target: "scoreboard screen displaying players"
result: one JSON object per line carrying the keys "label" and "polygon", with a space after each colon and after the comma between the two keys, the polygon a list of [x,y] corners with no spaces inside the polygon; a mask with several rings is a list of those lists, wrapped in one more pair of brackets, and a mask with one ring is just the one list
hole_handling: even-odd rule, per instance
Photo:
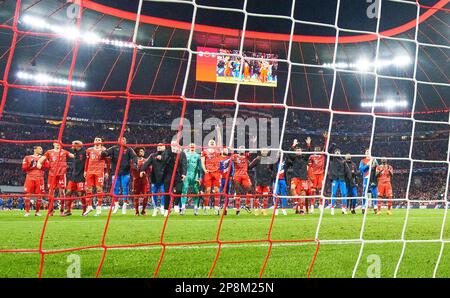
{"label": "scoreboard screen displaying players", "polygon": [[[237,84],[239,81],[241,84],[273,87],[277,87],[277,80],[278,62],[269,59],[278,59],[278,55],[265,53],[245,51],[243,53],[244,60],[238,57],[228,55],[239,54],[239,50],[231,50],[203,47],[198,47],[197,63],[196,76],[197,81]],[[246,57],[253,58],[262,58],[257,60],[251,59],[246,59]]]}

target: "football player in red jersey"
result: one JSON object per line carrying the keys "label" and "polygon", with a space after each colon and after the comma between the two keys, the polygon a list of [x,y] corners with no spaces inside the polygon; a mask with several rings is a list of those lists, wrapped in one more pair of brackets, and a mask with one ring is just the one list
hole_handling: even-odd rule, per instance
{"label": "football player in red jersey", "polygon": [[[385,196],[388,200],[388,209],[387,214],[390,215],[392,214],[391,208],[392,206],[392,200],[393,194],[392,190],[391,179],[393,175],[393,167],[387,163],[387,159],[382,157],[381,161],[381,165],[376,166],[376,174],[378,178],[378,198],[383,198]],[[380,214],[382,202],[380,199],[378,201],[378,210],[377,214]]]}
{"label": "football player in red jersey", "polygon": [[137,169],[131,168],[131,172],[133,179],[132,185],[133,187],[133,195],[143,195],[142,202],[142,209],[139,214],[139,204],[140,198],[135,196],[134,200],[135,214],[137,216],[141,215],[144,216],[146,215],[146,209],[148,201],[148,196],[146,196],[150,190],[150,185],[148,177],[150,172],[150,167],[141,175],[141,170],[144,164],[147,160],[145,157],[145,148],[137,148]]}
{"label": "football player in red jersey", "polygon": [[[65,215],[64,211],[65,203],[66,176],[67,168],[67,158],[74,158],[74,155],[68,151],[64,149],[62,149],[60,143],[56,142],[52,144],[54,148],[45,152],[45,154],[39,159],[37,167],[41,169],[43,161],[47,160],[49,164],[48,185],[49,193],[54,195],[54,192],[57,188],[58,190],[60,201],[60,212],[61,216]],[[53,215],[53,203],[52,199],[49,203],[49,209],[50,215]]]}
{"label": "football player in red jersey", "polygon": [[[323,186],[325,166],[326,160],[326,155],[318,153],[322,151],[322,149],[319,145],[314,147],[315,154],[310,155],[308,165],[308,176],[311,182],[311,187],[310,191],[311,195],[316,195],[316,194],[320,195]],[[310,212],[314,213],[315,198],[313,198],[309,201],[311,202],[310,207]],[[325,148],[327,141],[328,136],[326,131],[323,135],[324,137],[324,148]],[[306,143],[307,141],[308,150],[311,146],[311,138],[308,137]],[[319,208],[322,208],[323,204],[323,200],[321,198],[319,201]]]}
{"label": "football player in red jersey", "polygon": [[[234,174],[233,179],[234,187],[236,191],[235,204],[236,210],[236,215],[240,215],[241,201],[240,195],[246,195],[250,194],[252,185],[251,181],[248,174],[249,158],[249,153],[245,151],[245,146],[239,146],[237,155],[233,153],[232,160],[234,167]],[[251,212],[250,205],[250,197],[245,197],[245,205],[244,207],[247,212]]]}
{"label": "football player in red jersey", "polygon": [[[97,205],[95,217],[101,214],[101,210],[103,195],[103,190],[104,180],[108,178],[108,174],[110,170],[110,163],[108,158],[104,158],[101,153],[106,149],[102,145],[102,139],[97,136],[94,140],[94,146],[87,149],[86,152],[86,159],[84,175],[86,180],[86,191],[87,195],[92,195],[94,187],[96,189],[97,197]],[[83,215],[84,217],[94,210],[92,206],[92,197],[86,200],[87,208]]]}
{"label": "football player in red jersey", "polygon": [[201,161],[202,169],[204,174],[203,179],[203,183],[205,188],[204,203],[204,212],[206,215],[209,208],[209,199],[212,193],[214,196],[214,211],[215,215],[219,215],[219,208],[220,194],[219,190],[221,182],[220,162],[222,158],[219,148],[222,148],[221,141],[220,127],[216,126],[216,130],[218,138],[218,145],[214,139],[208,140],[208,147],[202,151],[201,157]]}
{"label": "football player in red jersey", "polygon": [[[47,161],[44,160],[40,167],[37,166],[41,157],[43,150],[41,146],[33,146],[33,155],[29,155],[24,157],[22,164],[22,169],[26,174],[26,178],[24,186],[24,193],[29,195],[34,194],[40,195],[44,193],[44,170],[48,168],[49,165]],[[28,217],[30,214],[30,199],[28,196],[25,200],[25,217]],[[40,209],[41,199],[40,197],[36,197],[35,216],[40,216]]]}

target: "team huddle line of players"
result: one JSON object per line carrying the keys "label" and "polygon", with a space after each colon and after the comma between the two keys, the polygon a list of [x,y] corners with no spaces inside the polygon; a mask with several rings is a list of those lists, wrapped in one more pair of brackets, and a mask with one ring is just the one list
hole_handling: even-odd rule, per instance
{"label": "team huddle line of players", "polygon": [[[157,151],[145,159],[145,148],[133,149],[127,145],[125,138],[118,139],[118,144],[107,149],[102,144],[102,139],[98,137],[94,139],[94,146],[84,149],[82,141],[73,141],[71,150],[62,149],[60,144],[55,142],[52,149],[43,153],[42,147],[35,145],[33,155],[26,156],[23,160],[22,168],[26,173],[24,192],[29,195],[45,193],[44,176],[48,169],[48,189],[54,196],[58,192],[60,214],[65,217],[72,214],[73,200],[66,198],[81,197],[82,215],[86,216],[95,210],[95,217],[101,214],[102,208],[104,181],[117,169],[117,177],[112,176],[114,186],[113,213],[117,213],[120,207],[117,196],[123,197],[122,214],[126,213],[131,193],[134,198],[135,215],[146,215],[149,193],[152,194],[153,216],[159,214],[167,216],[171,201],[176,214],[185,215],[188,198],[193,200],[194,214],[198,215],[201,204],[205,215],[212,206],[215,215],[220,215],[220,203],[227,207],[229,199],[233,200],[237,216],[241,210],[241,200],[246,200],[242,207],[248,212],[253,212],[257,215],[267,215],[269,196],[280,196],[281,208],[276,208],[275,215],[281,209],[283,216],[287,214],[287,198],[289,189],[295,205],[295,213],[302,215],[314,212],[316,198],[319,202],[319,208],[323,208],[323,199],[319,200],[324,182],[326,158],[321,146],[314,146],[315,155],[303,153],[298,140],[294,140],[292,146],[294,153],[286,154],[282,160],[269,158],[269,150],[261,149],[259,153],[249,153],[241,145],[235,154],[228,147],[222,147],[218,128],[218,143],[213,139],[209,140],[208,146],[199,154],[195,144],[190,144],[187,150],[181,150],[177,142],[172,141],[170,148],[158,143]],[[376,160],[371,158],[368,151],[357,167],[349,155],[343,156],[335,144],[331,144],[330,149],[334,154],[330,159],[329,172],[328,176],[331,181],[331,202],[329,206],[333,216],[338,193],[340,192],[342,213],[346,214],[348,209],[354,214],[362,177],[362,211],[367,210],[365,192],[371,195],[375,213],[380,214],[381,204],[376,198],[385,197],[388,201],[388,214],[391,214],[392,189],[391,184],[393,169],[383,157],[379,165]],[[66,184],[67,159],[72,159],[73,163],[68,182]],[[30,197],[25,199],[25,216],[30,216]],[[41,200],[36,198],[35,215],[39,217]],[[48,209],[50,216],[55,212],[52,199]],[[248,172],[254,168],[255,188]],[[307,148],[310,149],[312,140],[309,136],[305,141]],[[162,195],[171,189],[174,196]],[[97,197],[96,208],[93,207],[93,197]],[[328,135],[324,133],[325,143]],[[308,196],[313,198],[294,198]],[[252,142],[256,143],[256,138],[252,138]],[[251,195],[254,199],[251,207]]]}

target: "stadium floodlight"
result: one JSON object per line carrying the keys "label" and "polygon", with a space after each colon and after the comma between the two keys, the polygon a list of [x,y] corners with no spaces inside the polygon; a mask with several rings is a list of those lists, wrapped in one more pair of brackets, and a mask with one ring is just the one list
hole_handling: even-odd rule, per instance
{"label": "stadium floodlight", "polygon": [[81,32],[77,27],[71,26],[59,26],[50,24],[43,19],[35,16],[25,15],[22,19],[23,23],[31,27],[48,30],[54,32],[54,33],[63,35],[63,37],[69,40],[80,40],[85,42],[89,44],[105,44],[117,47],[121,47],[134,48],[135,45],[131,42],[129,42],[118,40],[113,40],[102,38],[96,34],[92,32]]}
{"label": "stadium floodlight", "polygon": [[91,32],[89,32],[82,36],[82,38],[86,43],[91,44],[97,44],[101,42],[101,38],[96,34]]}
{"label": "stadium floodlight", "polygon": [[411,59],[407,56],[398,56],[394,58],[393,63],[395,65],[399,67],[402,67],[407,65],[411,63]]}
{"label": "stadium floodlight", "polygon": [[22,19],[23,23],[32,26],[36,28],[47,29],[51,29],[48,23],[43,19],[28,15],[25,15]]}
{"label": "stadium floodlight", "polygon": [[326,63],[322,64],[323,67],[328,68],[356,69],[360,71],[368,71],[375,66],[378,69],[385,68],[390,66],[405,67],[411,63],[411,57],[404,55],[402,56],[397,56],[390,60],[388,59],[379,59],[375,62],[371,62],[366,58],[360,58],[357,62],[353,63],[343,62],[330,63]]}
{"label": "stadium floodlight", "polygon": [[[69,84],[69,80],[68,79],[53,77],[48,75],[44,73],[31,74],[26,72],[21,71],[17,73],[17,77],[24,80],[34,81],[40,85],[49,85],[51,84],[65,86]],[[85,82],[76,80],[72,80],[74,81],[70,81],[70,85],[73,87],[85,88],[87,85]]]}
{"label": "stadium floodlight", "polygon": [[390,109],[398,107],[406,107],[408,106],[408,102],[403,100],[404,101],[397,101],[390,99],[383,102],[363,102],[361,103],[361,107],[380,107],[388,109]]}
{"label": "stadium floodlight", "polygon": [[362,58],[355,63],[355,68],[356,68],[361,71],[367,71],[371,67],[371,63],[366,58]]}

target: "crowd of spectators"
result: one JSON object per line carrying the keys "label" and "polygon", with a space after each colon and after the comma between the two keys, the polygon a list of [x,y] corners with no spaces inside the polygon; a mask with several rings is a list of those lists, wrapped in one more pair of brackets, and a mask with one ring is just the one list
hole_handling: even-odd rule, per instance
{"label": "crowd of spectators", "polygon": [[[289,150],[293,140],[298,139],[301,143],[309,136],[313,138],[313,146],[324,146],[322,133],[328,130],[331,121],[330,143],[334,143],[345,153],[362,155],[371,142],[373,120],[371,116],[346,115],[336,114],[331,118],[328,112],[290,110],[287,114],[284,137],[282,146],[283,150]],[[99,99],[82,99],[91,101],[92,105],[81,104],[83,100],[79,98],[73,101],[63,133],[63,142],[67,144],[76,139],[89,143],[98,135],[106,141],[116,141],[121,129],[125,104],[124,100],[108,100],[108,104]],[[177,127],[181,113],[181,103],[142,101],[136,101],[131,105],[125,132],[129,144],[146,144],[169,143],[176,132],[171,126]],[[21,109],[20,102],[11,102],[7,107],[0,123],[0,138],[11,140],[48,140],[57,139],[60,129],[61,118],[54,115],[62,114],[63,105],[53,105],[47,114],[42,114],[38,108],[34,111]],[[412,122],[408,120],[398,120],[378,118],[375,124],[372,146],[372,156],[408,157],[412,139]],[[450,131],[445,125],[427,124],[422,125],[418,123],[415,128],[412,157],[421,160],[447,160],[448,136]],[[0,143],[0,185],[19,186],[23,184],[24,176],[17,161],[31,153],[32,144],[8,143]],[[433,199],[445,188],[445,184],[435,182],[436,177],[446,178],[446,172],[436,174],[423,173],[411,180],[410,198]],[[234,116],[236,107],[191,103],[186,110],[185,117],[193,123],[195,111],[201,111],[203,123],[207,118],[214,117],[224,120]],[[281,135],[282,122],[284,118],[284,109],[253,108],[241,107],[237,116],[246,119],[253,117],[263,117],[280,120],[278,135]],[[395,169],[405,169],[403,173],[396,174],[394,181],[394,196],[401,198],[405,198],[409,175],[409,162],[399,162],[393,161]],[[51,148],[51,144],[41,143],[45,150]],[[354,158],[358,164],[360,158]],[[148,152],[155,150],[151,147]]]}

